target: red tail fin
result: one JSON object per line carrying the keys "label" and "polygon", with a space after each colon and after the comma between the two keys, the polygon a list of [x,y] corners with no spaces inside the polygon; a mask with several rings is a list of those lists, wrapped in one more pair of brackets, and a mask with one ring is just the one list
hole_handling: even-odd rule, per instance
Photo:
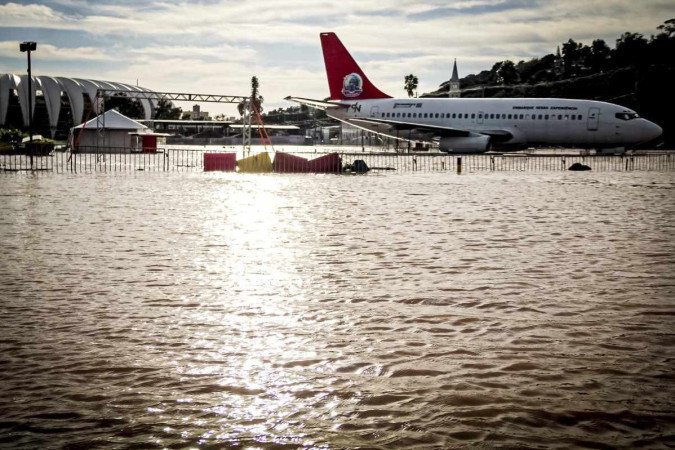
{"label": "red tail fin", "polygon": [[330,90],[330,98],[334,100],[359,100],[385,98],[391,98],[382,92],[372,84],[341,42],[335,33],[321,33],[320,35],[324,59]]}

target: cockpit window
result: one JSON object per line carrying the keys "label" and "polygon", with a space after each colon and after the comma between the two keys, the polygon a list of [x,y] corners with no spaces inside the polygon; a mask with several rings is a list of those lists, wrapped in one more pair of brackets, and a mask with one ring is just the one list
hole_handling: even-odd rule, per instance
{"label": "cockpit window", "polygon": [[636,113],[632,112],[620,112],[622,113],[617,113],[616,112],[615,117],[621,120],[625,120],[626,121],[638,118],[640,116]]}

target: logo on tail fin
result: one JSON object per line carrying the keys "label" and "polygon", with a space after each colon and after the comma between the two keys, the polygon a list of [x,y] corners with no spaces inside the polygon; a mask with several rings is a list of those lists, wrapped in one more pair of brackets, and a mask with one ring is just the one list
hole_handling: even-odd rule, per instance
{"label": "logo on tail fin", "polygon": [[363,81],[360,75],[356,73],[350,73],[344,77],[343,82],[342,94],[346,97],[352,98],[360,95],[363,91]]}

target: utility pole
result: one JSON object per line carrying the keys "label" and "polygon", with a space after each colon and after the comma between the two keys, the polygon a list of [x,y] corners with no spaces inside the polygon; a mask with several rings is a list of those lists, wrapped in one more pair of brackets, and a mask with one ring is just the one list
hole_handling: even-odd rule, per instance
{"label": "utility pole", "polygon": [[27,68],[28,80],[28,115],[29,137],[29,153],[31,169],[33,168],[33,138],[32,115],[32,101],[33,93],[32,86],[31,63],[31,51],[36,51],[36,42],[28,41],[20,43],[20,52],[27,52],[27,60],[28,64]]}

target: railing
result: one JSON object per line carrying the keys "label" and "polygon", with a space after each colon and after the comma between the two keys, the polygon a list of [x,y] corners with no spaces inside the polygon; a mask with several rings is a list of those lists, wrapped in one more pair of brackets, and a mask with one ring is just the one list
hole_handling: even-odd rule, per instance
{"label": "railing", "polygon": [[[377,170],[387,170],[400,173],[423,172],[460,172],[466,173],[488,171],[511,171],[538,172],[567,170],[571,165],[578,162],[590,166],[593,171],[602,172],[643,171],[675,171],[675,153],[664,152],[629,155],[519,154],[521,153],[459,155],[440,153],[404,153],[382,152],[377,153],[346,151],[342,147],[338,152],[344,165],[351,164],[356,160],[363,160],[371,168]],[[110,148],[103,152],[93,147],[88,149],[82,148],[76,153],[56,151],[46,156],[33,156],[31,165],[31,158],[23,154],[0,154],[0,172],[31,171],[49,171],[59,173],[130,172],[144,171],[157,172],[188,171],[204,171],[204,153],[232,152],[232,149],[216,149],[160,148],[157,152],[135,153],[125,148]],[[307,152],[281,150],[287,153],[311,159],[327,154],[331,150]],[[239,154],[237,160],[244,156]]]}

